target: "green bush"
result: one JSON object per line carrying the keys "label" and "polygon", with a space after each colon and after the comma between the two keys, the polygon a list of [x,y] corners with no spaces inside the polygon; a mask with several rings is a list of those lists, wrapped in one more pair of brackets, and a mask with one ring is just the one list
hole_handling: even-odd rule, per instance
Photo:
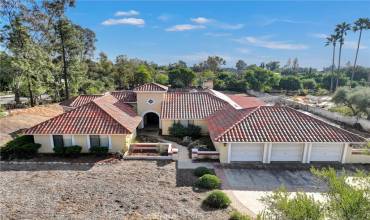
{"label": "green bush", "polygon": [[282,77],[279,83],[279,87],[282,89],[287,90],[294,91],[298,90],[302,88],[301,82],[299,78],[294,76],[289,76],[285,77]]}
{"label": "green bush", "polygon": [[[19,155],[23,157],[22,149],[23,149],[22,146],[29,144],[33,144],[34,142],[33,136],[25,135],[24,136],[20,136],[8,142],[5,146],[0,148],[0,155],[2,159],[8,159],[17,158],[18,156]],[[27,149],[23,150],[25,151],[30,151],[32,152],[31,155],[30,155],[26,157],[31,157],[35,155],[37,152],[38,148],[37,148],[35,153],[32,153],[35,151]],[[30,147],[33,149],[34,145],[33,147]]]}
{"label": "green bush", "polygon": [[237,211],[233,211],[230,216],[229,220],[251,220],[251,219],[248,215],[244,215],[241,213]]}
{"label": "green bush", "polygon": [[73,157],[77,156],[81,153],[82,147],[80,146],[74,145],[76,146],[72,146],[66,147],[65,148],[64,152],[65,156],[69,156]]}
{"label": "green bush", "polygon": [[64,155],[65,151],[65,147],[61,146],[54,146],[53,150],[55,154],[60,155]]}
{"label": "green bush", "polygon": [[198,188],[209,189],[216,189],[220,187],[221,183],[221,181],[217,176],[209,174],[206,174],[202,176],[196,181],[195,186],[200,187]]}
{"label": "green bush", "polygon": [[219,190],[215,190],[210,193],[203,202],[206,205],[210,207],[219,209],[222,208],[227,208],[231,203],[231,201],[225,193]]}
{"label": "green bush", "polygon": [[310,78],[311,79],[303,79],[302,82],[303,88],[306,89],[314,90],[317,86],[316,82],[315,80]]}
{"label": "green bush", "polygon": [[195,176],[200,177],[201,177],[206,174],[214,174],[213,170],[209,169],[205,167],[198,167],[193,171],[195,172],[193,172]]}
{"label": "green bush", "polygon": [[171,136],[182,138],[186,136],[190,136],[191,137],[196,138],[200,136],[201,127],[194,125],[188,125],[188,127],[183,126],[181,123],[175,123],[169,128],[169,132]]}
{"label": "green bush", "polygon": [[170,136],[171,135],[175,137],[179,137],[182,138],[186,136],[187,136],[187,131],[186,126],[185,128],[182,124],[178,123],[174,123],[169,129]]}
{"label": "green bush", "polygon": [[108,147],[102,147],[98,146],[100,147],[91,147],[89,151],[91,152],[89,153],[92,153],[98,156],[106,155],[108,153],[109,149]]}
{"label": "green bush", "polygon": [[14,156],[17,158],[31,158],[37,155],[38,150],[41,146],[41,144],[33,143],[28,143],[23,145],[14,147]]}

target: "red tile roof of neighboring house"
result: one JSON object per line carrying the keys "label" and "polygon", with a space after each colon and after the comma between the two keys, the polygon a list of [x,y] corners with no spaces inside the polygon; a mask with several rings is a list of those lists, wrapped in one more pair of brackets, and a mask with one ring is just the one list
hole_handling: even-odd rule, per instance
{"label": "red tile roof of neighboring house", "polygon": [[245,94],[235,94],[231,95],[226,95],[230,98],[236,103],[243,108],[250,108],[257,107],[262,105],[266,105],[266,103],[260,100],[255,97],[249,96]]}
{"label": "red tile roof of neighboring house", "polygon": [[86,104],[64,113],[39,124],[30,128],[25,131],[25,134],[129,134],[133,132],[141,121],[141,117],[137,116],[134,110],[128,105],[118,100],[111,95],[106,95],[96,99]]}
{"label": "red tile roof of neighboring house", "polygon": [[204,119],[210,115],[221,109],[221,108],[228,103],[213,95],[208,92],[168,92],[165,96],[165,98],[161,106],[161,119],[188,119],[190,120],[195,119]]}
{"label": "red tile roof of neighboring house", "polygon": [[210,133],[212,139],[218,142],[363,142],[365,139],[357,135],[331,125],[320,120],[288,107],[276,106],[262,106],[254,108],[237,110],[229,106],[224,109],[211,116],[207,119]]}
{"label": "red tile roof of neighboring house", "polygon": [[112,95],[119,100],[120,100],[127,103],[133,103],[137,101],[136,93],[132,91],[128,90],[124,90],[120,91],[114,91],[109,93]]}
{"label": "red tile roof of neighboring house", "polygon": [[167,91],[168,89],[168,87],[157,83],[146,83],[146,84],[139,86],[133,89],[133,91],[137,92],[152,91]]}
{"label": "red tile roof of neighboring house", "polygon": [[95,99],[102,96],[103,95],[79,95],[79,96],[71,98],[60,103],[60,105],[64,106],[73,107],[78,107],[85,104],[90,102]]}

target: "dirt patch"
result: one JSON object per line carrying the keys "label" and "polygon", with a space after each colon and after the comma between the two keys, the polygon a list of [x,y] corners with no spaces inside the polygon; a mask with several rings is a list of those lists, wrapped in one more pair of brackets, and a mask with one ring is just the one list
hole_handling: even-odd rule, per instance
{"label": "dirt patch", "polygon": [[24,161],[25,162],[57,162],[78,163],[95,163],[102,162],[117,158],[117,156],[113,154],[110,154],[99,156],[91,154],[87,154],[83,153],[76,157],[64,157],[54,154],[39,154],[35,157],[30,159],[17,159],[9,160],[13,162],[15,161],[20,162]]}
{"label": "dirt patch", "polygon": [[[98,165],[82,170],[71,166],[69,170],[65,168],[55,171],[55,166],[41,165],[14,166],[12,171],[2,171],[0,177],[0,201],[1,219],[47,219],[51,218],[86,219],[227,219],[230,209],[222,210],[208,210],[200,205],[207,193],[197,193],[189,186],[179,187],[178,181],[183,182],[183,178],[187,178],[190,173],[184,176],[178,176],[174,162],[148,161],[121,161],[111,164]],[[34,171],[25,171],[30,169]]]}
{"label": "dirt patch", "polygon": [[26,128],[28,128],[62,113],[63,113],[62,107],[57,104],[50,105],[43,105],[25,109],[20,109],[12,110],[8,116],[0,118],[0,147],[7,142],[12,139],[12,136]]}

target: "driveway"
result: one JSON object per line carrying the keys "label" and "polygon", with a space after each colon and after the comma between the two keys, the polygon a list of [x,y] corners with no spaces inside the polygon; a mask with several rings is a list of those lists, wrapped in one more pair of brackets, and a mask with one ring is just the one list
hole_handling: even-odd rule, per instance
{"label": "driveway", "polygon": [[232,169],[222,168],[216,170],[217,174],[223,179],[223,188],[230,196],[233,201],[234,207],[235,208],[254,216],[264,210],[265,206],[260,200],[263,197],[272,193],[272,191],[283,185],[287,190],[292,192],[303,191],[307,192],[316,199],[321,201],[325,198],[320,194],[327,189],[326,185],[315,177],[307,170],[298,170],[296,171],[284,170],[248,169]]}

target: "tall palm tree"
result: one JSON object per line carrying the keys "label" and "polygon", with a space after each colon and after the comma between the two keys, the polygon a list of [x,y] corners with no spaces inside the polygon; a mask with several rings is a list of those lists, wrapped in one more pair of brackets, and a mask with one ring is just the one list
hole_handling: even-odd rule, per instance
{"label": "tall palm tree", "polygon": [[336,84],[336,88],[338,87],[339,83],[340,66],[341,58],[342,47],[343,47],[345,37],[347,33],[351,28],[351,25],[345,22],[342,23],[337,25],[336,26],[335,31],[338,37],[339,43],[339,48],[338,65],[337,69]]}
{"label": "tall palm tree", "polygon": [[350,87],[352,86],[352,82],[356,71],[356,67],[360,45],[362,35],[362,31],[365,30],[369,30],[370,28],[370,19],[368,18],[358,18],[360,19],[356,20],[352,29],[355,32],[359,31],[359,37],[358,39],[356,53],[353,68],[350,81]]}
{"label": "tall palm tree", "polygon": [[333,47],[332,61],[331,70],[331,76],[330,91],[333,91],[334,77],[335,60],[335,55],[336,45],[338,38],[338,36],[334,34],[333,34],[326,38],[325,46],[327,46],[332,45]]}

